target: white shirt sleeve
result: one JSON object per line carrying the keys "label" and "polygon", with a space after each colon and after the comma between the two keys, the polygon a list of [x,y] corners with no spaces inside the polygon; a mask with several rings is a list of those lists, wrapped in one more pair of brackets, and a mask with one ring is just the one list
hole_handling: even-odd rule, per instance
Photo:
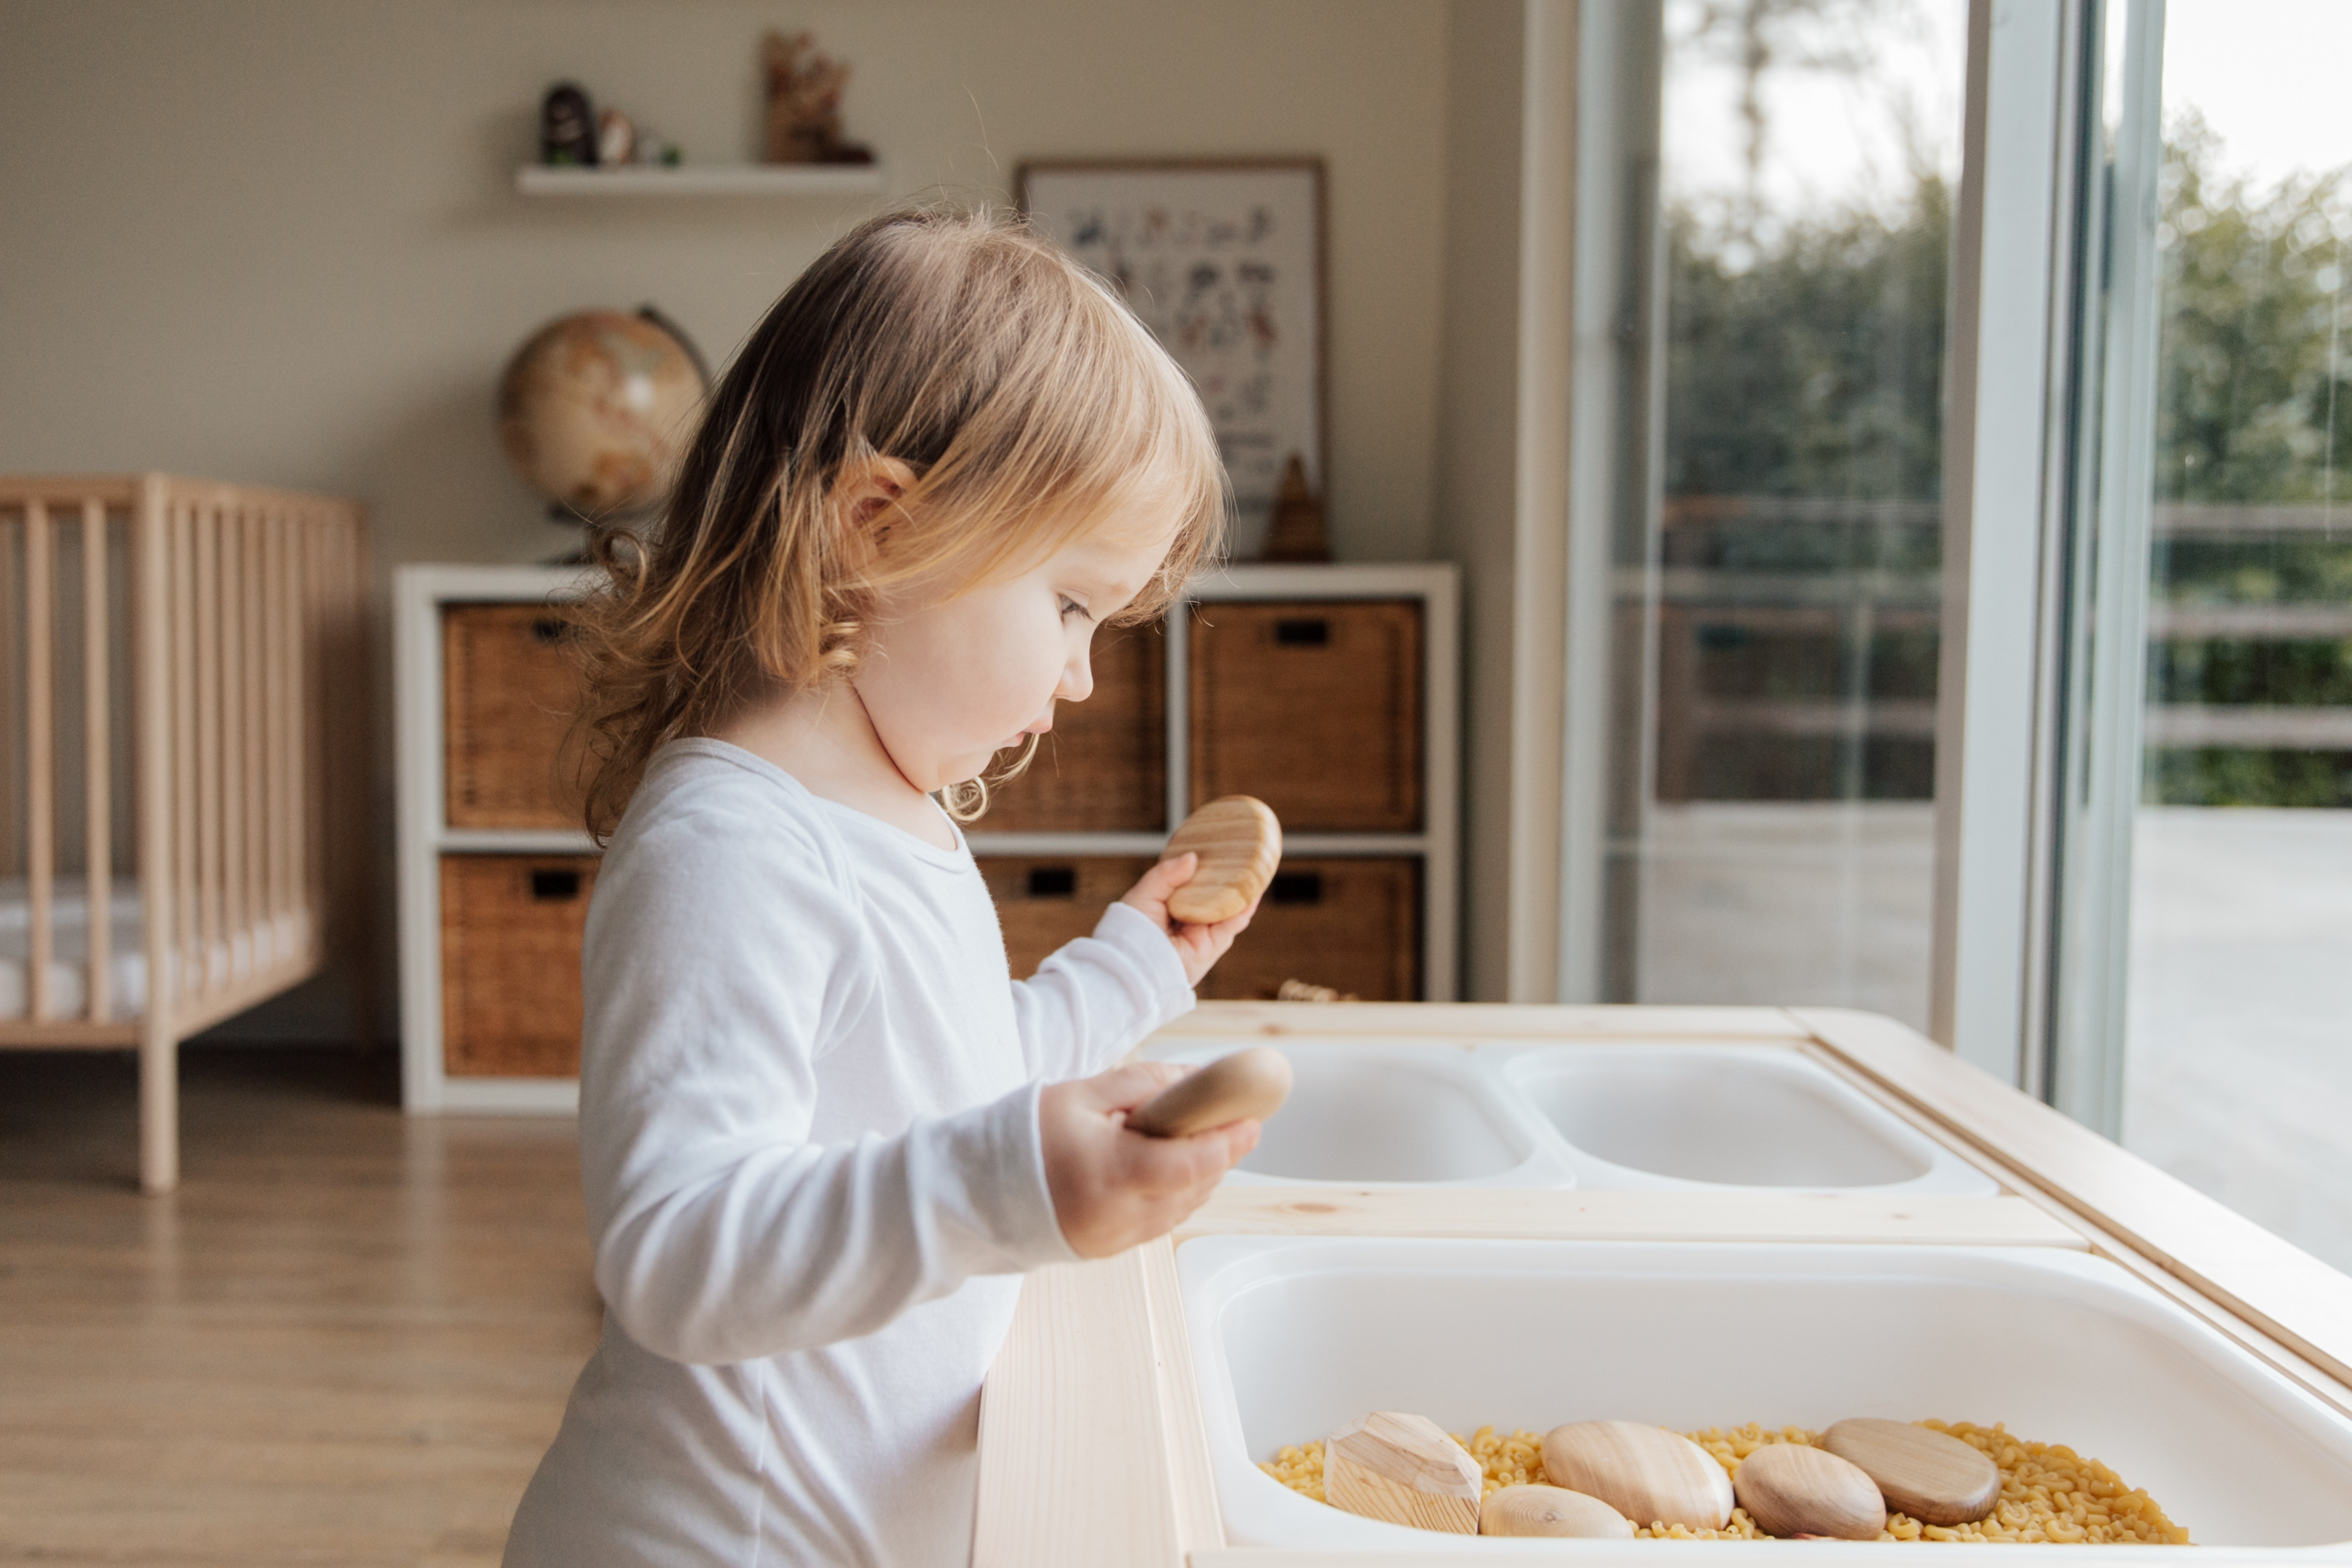
{"label": "white shirt sleeve", "polygon": [[599,1290],[630,1339],[671,1360],[719,1365],[817,1347],[869,1332],[978,1274],[1004,1273],[1071,1258],[1045,1185],[1034,1083],[966,1112],[916,1120],[900,1133],[827,1145],[811,1142],[817,1054],[877,993],[858,894],[817,836],[704,809],[654,821],[599,877],[583,956],[583,1167]]}
{"label": "white shirt sleeve", "polygon": [[1090,937],[1069,942],[1048,957],[1030,980],[1013,984],[1015,1015],[1031,1071],[1049,1081],[1085,1077],[1108,1068],[1155,1029],[1192,1008],[1195,997],[1171,940],[1146,915],[1127,903],[1110,904]]}

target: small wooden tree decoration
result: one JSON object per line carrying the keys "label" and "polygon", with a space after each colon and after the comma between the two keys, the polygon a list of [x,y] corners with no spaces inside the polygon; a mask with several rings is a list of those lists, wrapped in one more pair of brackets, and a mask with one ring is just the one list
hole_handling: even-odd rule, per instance
{"label": "small wooden tree decoration", "polygon": [[850,67],[816,49],[812,33],[784,34],[772,30],[765,36],[762,47],[767,88],[767,121],[763,159],[769,163],[866,163],[874,161],[869,148],[844,141],[841,131],[841,99],[850,75]]}
{"label": "small wooden tree decoration", "polygon": [[1263,560],[1280,563],[1328,563],[1331,558],[1322,506],[1308,487],[1302,455],[1295,452],[1288,458],[1272,512]]}

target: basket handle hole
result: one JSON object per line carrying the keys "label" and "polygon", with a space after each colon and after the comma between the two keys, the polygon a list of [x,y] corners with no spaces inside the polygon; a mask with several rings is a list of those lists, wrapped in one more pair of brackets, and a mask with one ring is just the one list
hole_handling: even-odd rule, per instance
{"label": "basket handle hole", "polygon": [[1312,871],[1276,872],[1271,880],[1266,894],[1267,900],[1275,904],[1316,905],[1322,901],[1323,888],[1320,873]]}
{"label": "basket handle hole", "polygon": [[530,874],[530,894],[535,901],[567,901],[578,899],[581,887],[581,876],[578,871],[570,869],[534,869]]}
{"label": "basket handle hole", "polygon": [[1029,868],[1026,879],[1026,894],[1031,899],[1055,898],[1075,898],[1076,891],[1076,875],[1075,866],[1041,866]]}
{"label": "basket handle hole", "polygon": [[1329,646],[1329,621],[1322,617],[1307,618],[1287,618],[1276,621],[1274,628],[1276,644],[1282,647],[1321,647]]}

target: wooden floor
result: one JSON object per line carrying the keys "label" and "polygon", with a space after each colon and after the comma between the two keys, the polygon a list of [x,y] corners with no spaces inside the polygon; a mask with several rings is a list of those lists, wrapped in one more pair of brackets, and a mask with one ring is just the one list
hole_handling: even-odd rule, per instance
{"label": "wooden floor", "polygon": [[147,1199],[135,1193],[135,1080],[127,1057],[0,1053],[0,1563],[174,1564],[473,1565],[497,1563],[515,1501],[551,1435],[598,1325],[568,1119],[404,1118],[397,1110],[394,1057],[206,1048],[185,1054],[184,1184],[173,1197]]}

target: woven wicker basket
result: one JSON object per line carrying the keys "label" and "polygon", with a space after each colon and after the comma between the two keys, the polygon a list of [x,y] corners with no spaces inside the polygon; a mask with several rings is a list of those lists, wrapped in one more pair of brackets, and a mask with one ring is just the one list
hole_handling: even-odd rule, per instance
{"label": "woven wicker basket", "polygon": [[458,828],[578,828],[581,809],[569,786],[567,743],[579,703],[581,677],[567,624],[548,606],[526,604],[450,605],[443,613],[447,823]]}
{"label": "woven wicker basket", "polygon": [[444,1036],[444,1071],[451,1076],[572,1078],[578,1071],[583,1015],[580,961],[585,918],[599,861],[593,856],[452,855],[441,859]]}

